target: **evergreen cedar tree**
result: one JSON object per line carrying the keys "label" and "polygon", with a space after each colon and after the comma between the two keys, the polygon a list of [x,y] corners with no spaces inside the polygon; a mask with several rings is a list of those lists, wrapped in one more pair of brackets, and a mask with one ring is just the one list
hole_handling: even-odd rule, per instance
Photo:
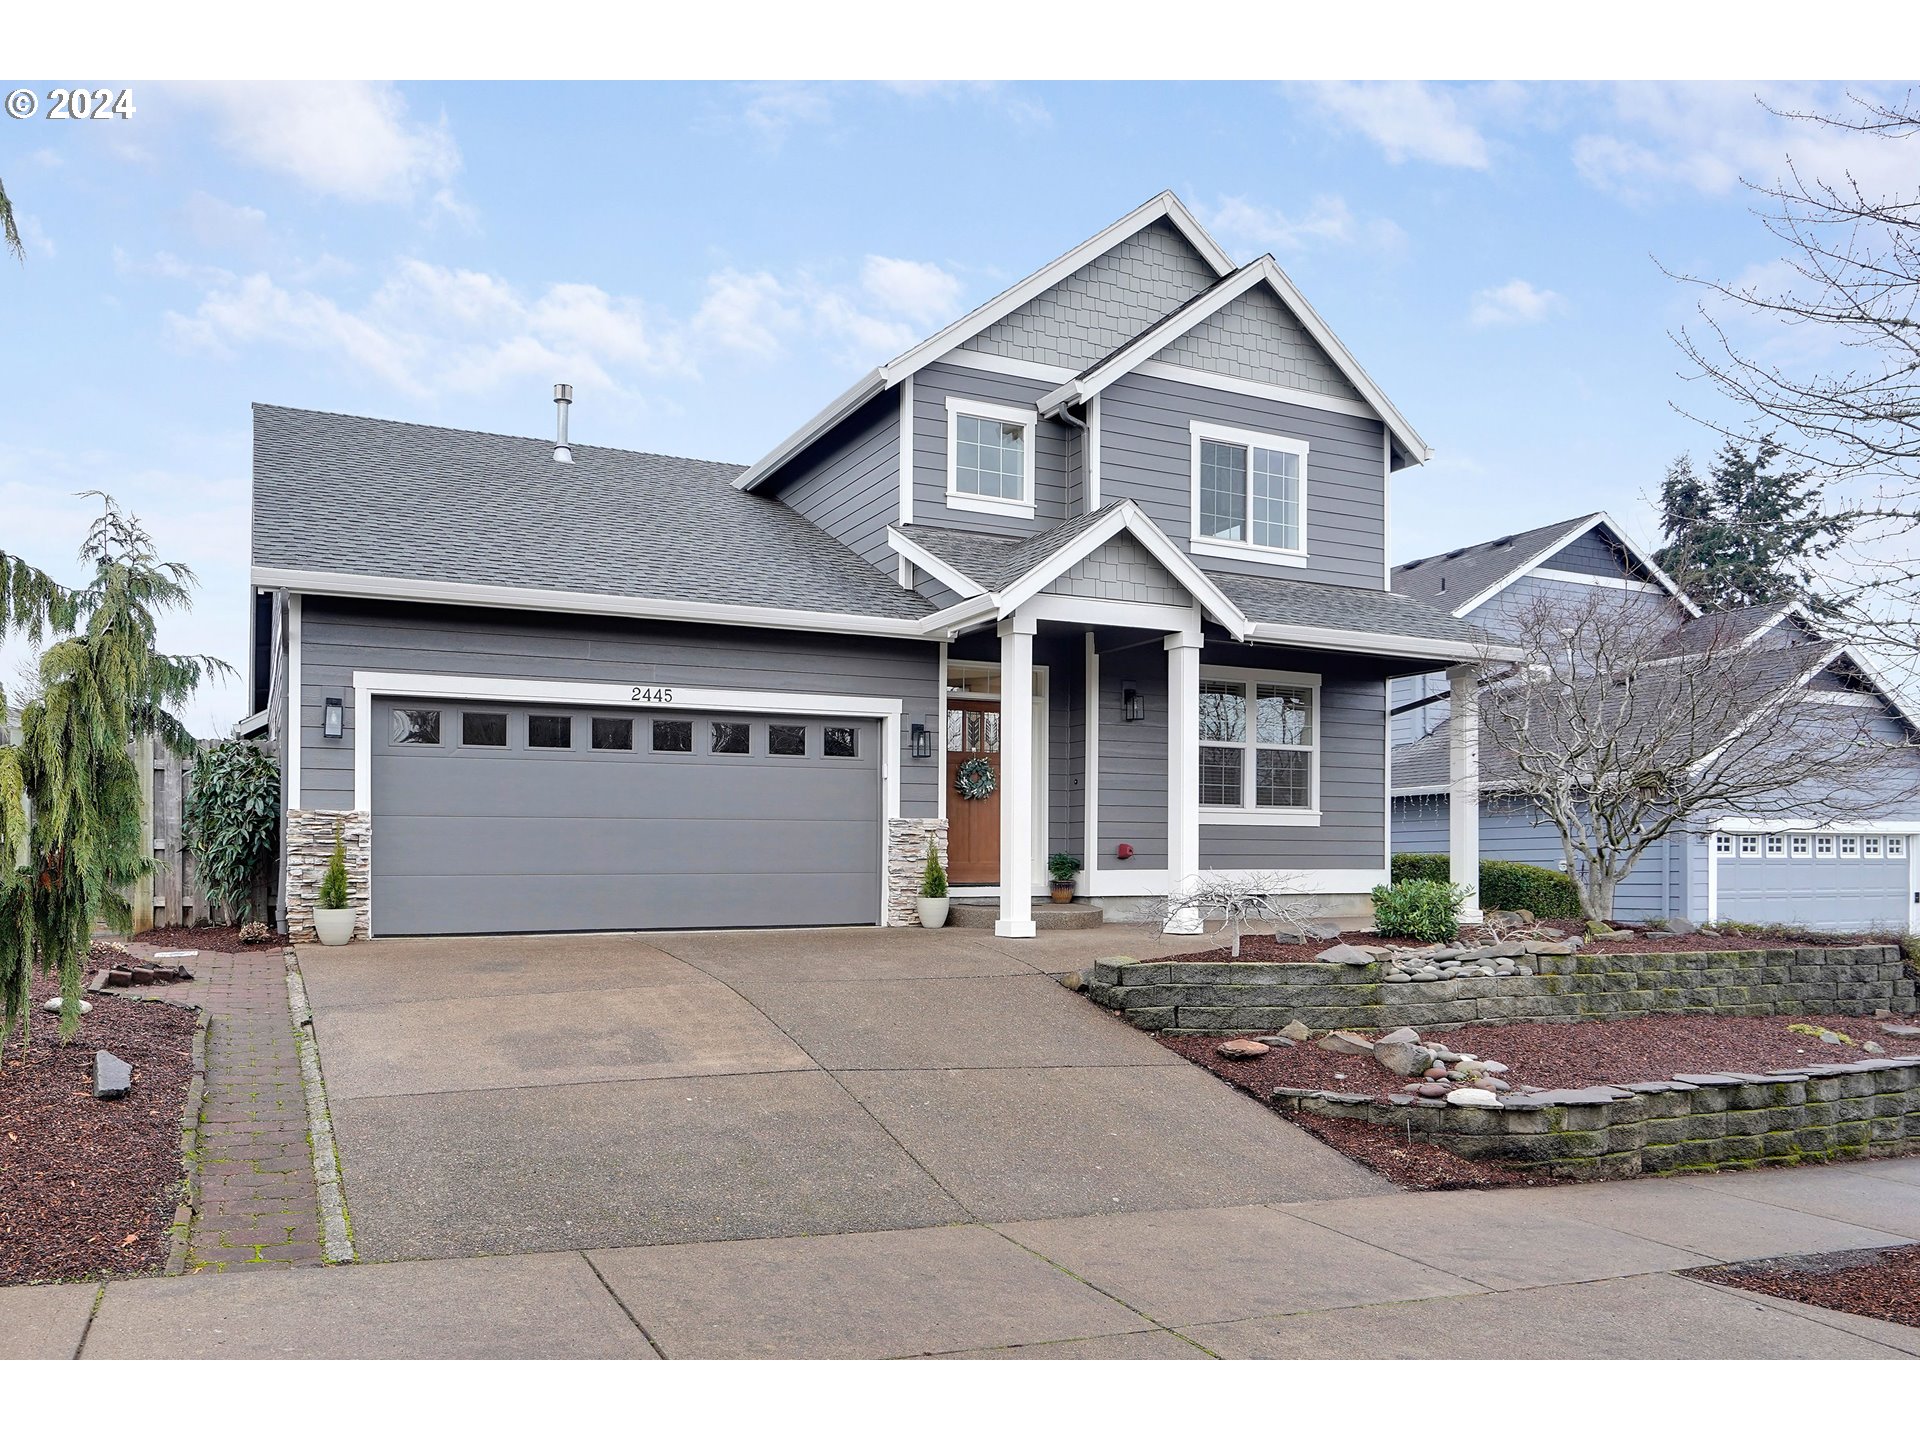
{"label": "evergreen cedar tree", "polygon": [[[0,729],[0,913],[0,1049],[17,1025],[26,1030],[32,973],[58,972],[62,988],[61,1037],[69,1039],[78,1023],[84,967],[95,917],[118,929],[131,920],[126,888],[151,869],[151,856],[141,852],[140,780],[128,747],[135,737],[153,736],[185,755],[192,738],[174,713],[207,677],[234,672],[213,657],[159,654],[154,648],[158,614],[188,606],[195,578],[185,565],[160,561],[144,528],[103,493],[86,492],[103,506],[80,549],[81,564],[93,572],[85,585],[71,591],[18,558],[0,552],[0,641],[14,634],[47,646],[40,654],[34,688],[13,722]],[[13,715],[0,692],[0,717]]]}
{"label": "evergreen cedar tree", "polygon": [[1832,614],[1836,607],[1814,590],[1814,563],[1832,552],[1843,538],[1844,522],[1822,513],[1820,487],[1806,470],[1777,469],[1781,448],[1769,437],[1749,450],[1730,440],[1724,443],[1703,481],[1684,454],[1670,465],[1661,488],[1662,528],[1667,542],[1653,558],[1695,601],[1708,611],[1800,601],[1816,613]]}

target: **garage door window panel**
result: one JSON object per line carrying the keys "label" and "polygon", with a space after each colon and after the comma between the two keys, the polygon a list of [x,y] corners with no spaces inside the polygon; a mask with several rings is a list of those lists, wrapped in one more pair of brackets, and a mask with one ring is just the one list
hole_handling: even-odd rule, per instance
{"label": "garage door window panel", "polygon": [[441,712],[436,709],[395,708],[392,713],[391,736],[394,745],[439,745],[441,741]]}
{"label": "garage door window panel", "polygon": [[828,725],[824,731],[823,753],[830,758],[858,758],[857,730],[853,727]]}
{"label": "garage door window panel", "polygon": [[590,742],[592,750],[599,751],[631,752],[634,747],[634,721],[629,717],[592,717]]}
{"label": "garage door window panel", "polygon": [[743,722],[713,721],[710,725],[710,737],[711,753],[715,755],[746,755],[750,753],[750,726]]}
{"label": "garage door window panel", "polygon": [[776,724],[768,725],[768,755],[779,757],[804,757],[808,753],[806,725]]}
{"label": "garage door window panel", "polygon": [[489,748],[506,748],[508,741],[508,718],[505,712],[485,712],[463,711],[461,718],[461,742],[462,746]]}
{"label": "garage door window panel", "polygon": [[656,720],[651,725],[653,752],[667,754],[691,754],[693,747],[693,722],[686,720]]}
{"label": "garage door window panel", "polygon": [[568,750],[572,748],[572,717],[564,715],[535,714],[528,717],[528,745],[530,749],[543,750]]}

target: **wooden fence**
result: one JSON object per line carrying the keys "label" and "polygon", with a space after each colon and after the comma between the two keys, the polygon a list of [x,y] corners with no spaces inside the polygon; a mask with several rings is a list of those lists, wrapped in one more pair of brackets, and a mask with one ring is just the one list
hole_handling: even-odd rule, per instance
{"label": "wooden fence", "polygon": [[[136,885],[132,896],[134,931],[160,926],[230,921],[232,917],[210,900],[199,877],[196,859],[183,847],[181,819],[192,763],[148,739],[135,741],[135,759],[143,781],[143,842],[152,853],[153,875]],[[270,864],[254,885],[252,917],[276,923],[273,868]]]}

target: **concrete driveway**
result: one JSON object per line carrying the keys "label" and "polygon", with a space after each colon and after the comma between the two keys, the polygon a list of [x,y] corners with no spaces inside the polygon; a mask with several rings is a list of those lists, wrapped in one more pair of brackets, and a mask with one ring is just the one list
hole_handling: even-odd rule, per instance
{"label": "concrete driveway", "polygon": [[1386,1184],[1063,988],[1049,975],[1140,943],[1138,932],[1066,934],[1017,943],[970,931],[822,930],[816,931],[391,940],[301,952],[358,1251],[364,1260],[449,1257],[898,1230],[973,1220],[999,1222],[1356,1197],[1387,1192]]}

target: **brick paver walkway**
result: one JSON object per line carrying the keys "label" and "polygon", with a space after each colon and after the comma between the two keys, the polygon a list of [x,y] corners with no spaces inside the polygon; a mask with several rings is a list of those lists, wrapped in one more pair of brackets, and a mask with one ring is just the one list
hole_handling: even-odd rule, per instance
{"label": "brick paver walkway", "polygon": [[[199,1135],[200,1193],[189,1233],[188,1270],[218,1270],[263,1265],[320,1265],[323,1257],[309,1130],[298,1052],[289,1010],[284,951],[272,945],[230,954],[204,950],[185,963],[196,977],[172,992],[209,1010],[205,1088]],[[153,947],[129,946],[150,954]]]}

